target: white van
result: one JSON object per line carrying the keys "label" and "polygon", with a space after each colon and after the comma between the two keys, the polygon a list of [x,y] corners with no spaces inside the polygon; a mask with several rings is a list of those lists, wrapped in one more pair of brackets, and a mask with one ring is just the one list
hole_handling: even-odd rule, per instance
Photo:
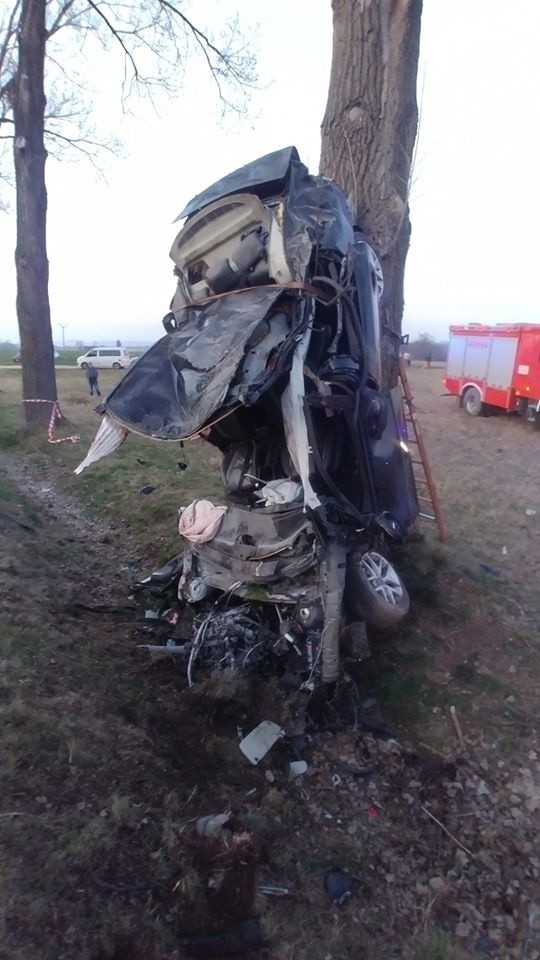
{"label": "white van", "polygon": [[97,368],[110,368],[119,369],[129,366],[131,359],[127,349],[120,347],[94,347],[85,354],[77,358],[77,365],[82,369],[87,368],[90,361]]}

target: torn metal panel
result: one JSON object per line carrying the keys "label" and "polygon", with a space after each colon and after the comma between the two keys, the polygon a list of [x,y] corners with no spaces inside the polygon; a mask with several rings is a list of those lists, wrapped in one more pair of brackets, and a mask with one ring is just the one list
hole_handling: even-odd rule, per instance
{"label": "torn metal panel", "polygon": [[288,383],[281,397],[281,406],[287,447],[294,465],[301,480],[304,492],[304,504],[313,510],[320,506],[320,501],[312,486],[310,478],[309,447],[308,435],[303,404],[305,393],[304,364],[311,337],[311,328],[307,328],[299,340],[294,356]]}
{"label": "torn metal panel", "polygon": [[274,288],[236,292],[201,306],[192,306],[184,311],[179,329],[158,341],[123,378],[106,400],[106,411],[125,427],[153,438],[168,440],[185,439],[197,433],[220,407],[227,403],[229,389],[243,358],[243,352],[250,338],[283,292]]}
{"label": "torn metal panel", "polygon": [[194,544],[191,549],[204,567],[206,582],[213,582],[212,571],[217,575],[225,573],[230,583],[265,584],[284,581],[288,578],[295,579],[315,565],[317,556],[314,532],[301,507],[293,506],[248,509],[238,504],[230,504],[216,535],[206,543]]}

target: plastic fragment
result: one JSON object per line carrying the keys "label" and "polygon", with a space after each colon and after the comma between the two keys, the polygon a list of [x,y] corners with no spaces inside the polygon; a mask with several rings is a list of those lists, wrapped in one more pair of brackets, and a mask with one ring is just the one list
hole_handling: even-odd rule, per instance
{"label": "plastic fragment", "polygon": [[149,608],[145,610],[145,614],[144,619],[147,620],[159,620],[160,618],[159,614],[154,610]]}
{"label": "plastic fragment", "polygon": [[231,812],[230,810],[223,813],[204,816],[199,818],[196,822],[196,831],[199,836],[208,837],[212,837],[227,823],[231,816]]}
{"label": "plastic fragment", "polygon": [[340,868],[333,868],[326,873],[324,880],[324,889],[331,899],[334,905],[341,906],[352,893],[353,883],[353,878],[345,871]]}
{"label": "plastic fragment", "polygon": [[295,778],[301,776],[307,772],[308,766],[305,760],[297,760],[295,761],[291,761],[289,765],[289,774],[291,778]]}
{"label": "plastic fragment", "polygon": [[256,765],[269,751],[279,738],[284,737],[284,730],[277,724],[271,721],[263,721],[242,739],[239,745],[241,751],[252,764]]}
{"label": "plastic fragment", "polygon": [[257,888],[258,892],[267,896],[287,896],[289,893],[289,888],[283,885],[275,884],[264,884],[259,884]]}

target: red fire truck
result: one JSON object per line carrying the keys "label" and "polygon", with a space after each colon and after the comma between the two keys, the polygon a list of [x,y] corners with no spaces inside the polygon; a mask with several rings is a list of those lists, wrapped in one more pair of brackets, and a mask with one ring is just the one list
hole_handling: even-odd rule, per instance
{"label": "red fire truck", "polygon": [[510,324],[487,326],[479,324],[470,324],[466,326],[450,326],[450,338],[446,374],[444,381],[449,393],[458,397],[460,403],[469,415],[474,416],[488,413],[490,408],[497,408],[520,414],[534,423],[536,429],[540,429],[540,325]]}

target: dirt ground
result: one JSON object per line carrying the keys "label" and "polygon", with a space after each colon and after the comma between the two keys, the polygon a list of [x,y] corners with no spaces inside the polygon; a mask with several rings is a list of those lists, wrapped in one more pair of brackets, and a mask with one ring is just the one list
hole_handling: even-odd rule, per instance
{"label": "dirt ground", "polygon": [[[13,371],[1,384],[0,536],[2,616],[0,648],[0,701],[2,746],[0,955],[13,960],[178,960],[191,954],[187,936],[257,918],[266,944],[247,954],[259,960],[458,959],[481,956],[537,960],[540,956],[539,866],[536,846],[540,766],[535,724],[538,683],[540,494],[536,482],[540,438],[528,425],[509,418],[468,419],[443,392],[440,370],[412,369],[412,384],[450,534],[449,545],[440,546],[429,529],[424,543],[408,545],[395,557],[412,596],[412,614],[396,636],[373,639],[374,655],[357,676],[365,723],[352,730],[339,720],[314,723],[294,754],[309,763],[307,775],[292,781],[285,772],[291,748],[274,749],[260,766],[251,767],[238,750],[238,735],[279,709],[268,684],[231,691],[204,686],[189,692],[174,663],[150,660],[139,650],[126,561],[154,564],[174,545],[175,512],[179,496],[216,490],[215,463],[201,447],[181,453],[190,469],[177,471],[175,454],[138,442],[77,487],[70,472],[82,452],[69,444],[56,449],[21,438],[13,428],[18,381]],[[64,407],[87,441],[93,430],[90,405],[78,400],[76,374],[63,372]],[[352,896],[334,906],[323,884],[326,873],[337,866],[352,876]],[[231,810],[230,822],[211,839],[198,837],[194,824],[199,816]],[[156,499],[136,495],[143,480],[157,483]],[[262,892],[265,883],[286,889],[282,897]],[[449,707],[455,707],[460,737]]]}

